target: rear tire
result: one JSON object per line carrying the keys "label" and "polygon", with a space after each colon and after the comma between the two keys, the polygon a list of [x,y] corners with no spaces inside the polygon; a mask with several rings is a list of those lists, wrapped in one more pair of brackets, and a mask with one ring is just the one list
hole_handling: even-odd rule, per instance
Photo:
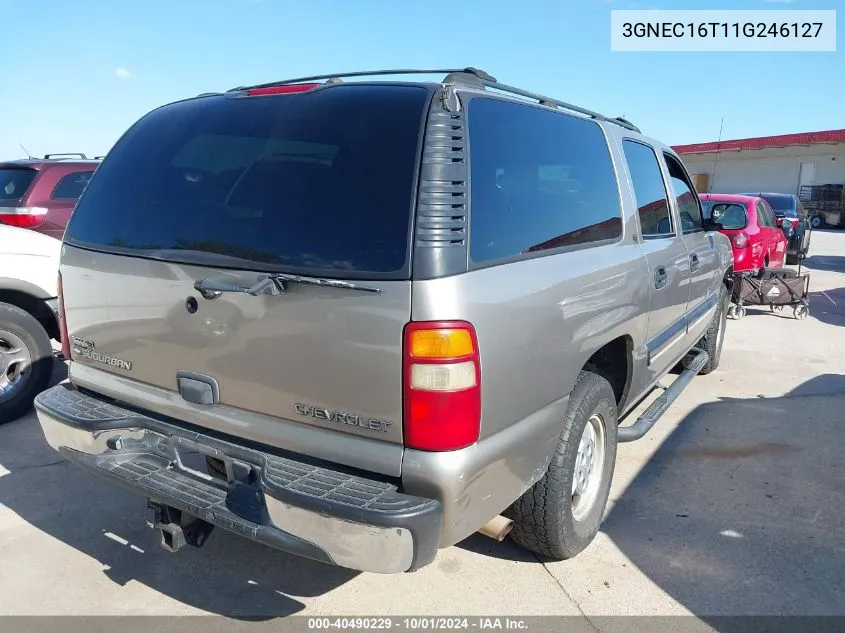
{"label": "rear tire", "polygon": [[37,319],[27,312],[11,304],[0,303],[0,424],[11,422],[23,416],[32,408],[34,397],[48,387],[53,371],[54,359],[50,339],[45,329]]}
{"label": "rear tire", "polygon": [[515,522],[509,536],[520,546],[543,556],[559,560],[572,558],[588,546],[597,533],[602,521],[608,497],[616,460],[618,415],[615,396],[610,384],[604,377],[582,370],[570,396],[557,447],[545,475],[506,510],[503,514]]}
{"label": "rear tire", "polygon": [[[706,375],[718,368],[723,345],[730,302],[730,294],[727,288],[723,283],[720,290],[718,307],[704,336],[696,346],[706,351],[709,356],[708,363],[700,370],[699,375]],[[685,369],[692,357],[686,357],[683,362]],[[733,313],[735,318],[741,318],[737,313],[739,308],[734,308]]]}

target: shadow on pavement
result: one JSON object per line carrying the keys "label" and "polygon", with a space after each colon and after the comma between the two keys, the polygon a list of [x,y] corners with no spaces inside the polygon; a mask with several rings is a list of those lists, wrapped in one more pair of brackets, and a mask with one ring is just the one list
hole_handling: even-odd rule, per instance
{"label": "shadow on pavement", "polygon": [[54,364],[54,368],[50,383],[50,387],[54,386],[62,382],[68,378],[68,368],[67,363],[62,360],[60,356],[58,356]]}
{"label": "shadow on pavement", "polygon": [[782,398],[732,399],[701,405],[685,418],[630,485],[604,522],[603,529],[620,549],[652,582],[698,616],[739,615],[845,615],[845,487],[842,483],[845,466],[845,423],[841,414],[845,399],[845,376],[822,375],[803,384]]}
{"label": "shadow on pavement", "polygon": [[115,583],[122,586],[131,581],[141,583],[171,598],[204,611],[248,620],[265,619],[298,613],[305,605],[291,596],[314,597],[328,592],[353,578],[356,572],[288,555],[216,528],[202,549],[188,547],[172,555],[160,548],[158,533],[145,526],[144,498],[75,468],[46,444],[39,424],[30,415],[15,422],[0,427],[0,463],[9,472],[0,478],[0,502],[33,526],[103,564],[105,574]]}
{"label": "shadow on pavement", "polygon": [[[697,407],[677,427],[618,500],[601,527],[621,551],[650,581],[718,631],[746,630],[754,622],[725,616],[845,616],[845,421],[841,413],[845,403],[845,375],[825,374],[803,383],[784,396],[776,398],[726,398]],[[483,555],[521,562],[543,561],[507,540],[501,544],[476,534],[458,546]]]}
{"label": "shadow on pavement", "polygon": [[803,260],[802,267],[811,270],[838,272],[845,272],[845,256],[818,255],[814,255]]}
{"label": "shadow on pavement", "polygon": [[845,287],[822,291],[812,291],[809,293],[810,309],[810,318],[814,318],[824,323],[831,325],[845,326]]}

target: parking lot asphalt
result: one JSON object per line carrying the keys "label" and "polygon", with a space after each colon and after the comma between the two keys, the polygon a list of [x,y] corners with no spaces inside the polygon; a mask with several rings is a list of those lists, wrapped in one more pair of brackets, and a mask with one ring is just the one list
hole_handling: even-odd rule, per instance
{"label": "parking lot asphalt", "polygon": [[433,564],[415,573],[393,576],[357,573],[292,557],[216,529],[205,547],[169,554],[158,546],[158,535],[144,525],[144,499],[72,467],[46,445],[34,413],[0,428],[0,614],[155,614],[159,615],[220,614],[238,620],[276,618],[293,614],[353,615],[357,614],[576,615],[600,630],[599,615],[695,614],[703,623],[717,615],[845,615],[845,240],[845,231],[816,231],[805,267],[811,274],[811,313],[803,322],[793,319],[790,307],[780,313],[752,307],[741,321],[729,321],[720,369],[695,380],[655,428],[639,442],[620,445],[608,514],[596,541],[573,561],[543,562],[507,541],[499,543],[478,534],[440,553]]}

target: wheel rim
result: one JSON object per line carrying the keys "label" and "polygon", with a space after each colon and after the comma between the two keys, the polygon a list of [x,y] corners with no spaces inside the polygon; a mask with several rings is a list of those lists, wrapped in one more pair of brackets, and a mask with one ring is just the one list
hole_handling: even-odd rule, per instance
{"label": "wheel rim", "polygon": [[603,477],[606,439],[605,424],[604,420],[597,412],[589,418],[580,438],[575,463],[572,486],[572,512],[575,520],[581,520],[589,513],[596,501]]}
{"label": "wheel rim", "polygon": [[8,401],[17,395],[28,379],[32,364],[32,356],[24,341],[17,335],[9,331],[0,329],[0,403]]}

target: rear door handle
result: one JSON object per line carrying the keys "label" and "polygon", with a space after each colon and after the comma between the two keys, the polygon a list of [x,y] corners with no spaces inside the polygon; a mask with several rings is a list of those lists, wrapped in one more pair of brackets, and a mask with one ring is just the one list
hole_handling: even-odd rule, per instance
{"label": "rear door handle", "polygon": [[696,271],[699,267],[699,259],[697,255],[698,254],[691,254],[690,257],[690,271],[692,272]]}
{"label": "rear door handle", "polygon": [[658,266],[655,270],[654,278],[654,282],[655,288],[659,289],[666,285],[668,277],[666,269],[664,266]]}

